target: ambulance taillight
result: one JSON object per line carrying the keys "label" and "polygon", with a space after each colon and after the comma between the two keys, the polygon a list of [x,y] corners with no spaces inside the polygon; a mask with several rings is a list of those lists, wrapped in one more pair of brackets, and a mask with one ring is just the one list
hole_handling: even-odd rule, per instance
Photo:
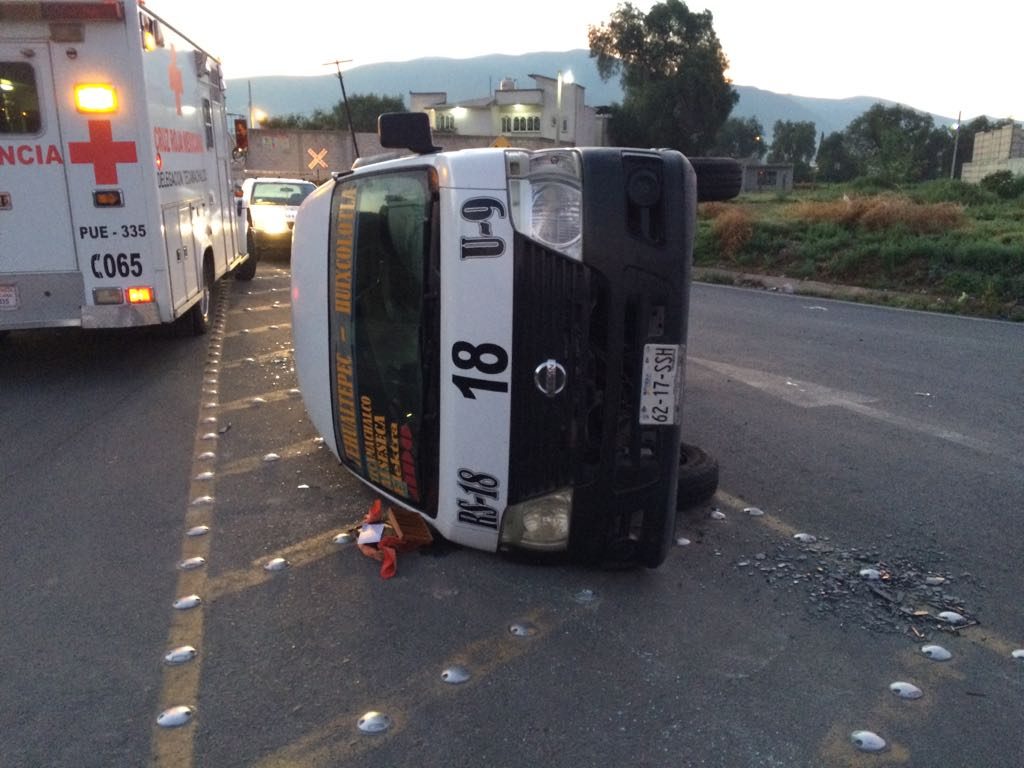
{"label": "ambulance taillight", "polygon": [[137,286],[135,287],[130,287],[126,289],[126,294],[129,304],[136,304],[151,303],[155,301],[155,294],[154,289],[150,286]]}
{"label": "ambulance taillight", "polygon": [[107,114],[116,112],[118,107],[117,95],[116,90],[112,85],[91,83],[92,84],[77,84],[74,89],[75,105],[78,112],[89,114]]}

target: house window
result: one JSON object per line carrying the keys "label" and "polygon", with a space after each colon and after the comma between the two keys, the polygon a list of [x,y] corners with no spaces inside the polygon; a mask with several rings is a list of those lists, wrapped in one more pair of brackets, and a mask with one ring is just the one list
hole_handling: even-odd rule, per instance
{"label": "house window", "polygon": [[503,116],[501,119],[501,133],[522,133],[533,132],[535,133],[540,131],[540,116]]}
{"label": "house window", "polygon": [[441,113],[436,116],[436,124],[435,129],[439,131],[455,131],[455,121],[454,116],[450,113]]}

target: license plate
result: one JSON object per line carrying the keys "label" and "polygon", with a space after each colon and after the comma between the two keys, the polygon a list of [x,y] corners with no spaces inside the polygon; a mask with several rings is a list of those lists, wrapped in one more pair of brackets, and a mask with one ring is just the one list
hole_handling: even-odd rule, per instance
{"label": "license plate", "polygon": [[639,417],[639,423],[643,425],[675,425],[679,423],[680,405],[682,390],[682,371],[684,363],[683,349],[679,345],[657,344],[646,344],[644,350]]}
{"label": "license plate", "polygon": [[13,310],[19,308],[19,297],[17,285],[13,284],[0,285],[0,310]]}

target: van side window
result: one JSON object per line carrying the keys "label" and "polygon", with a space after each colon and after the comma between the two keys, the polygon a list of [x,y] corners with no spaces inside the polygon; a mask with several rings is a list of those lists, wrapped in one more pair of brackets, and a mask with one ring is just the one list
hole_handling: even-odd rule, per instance
{"label": "van side window", "polygon": [[28,63],[0,61],[0,135],[9,134],[38,134],[42,128],[38,93],[34,69]]}

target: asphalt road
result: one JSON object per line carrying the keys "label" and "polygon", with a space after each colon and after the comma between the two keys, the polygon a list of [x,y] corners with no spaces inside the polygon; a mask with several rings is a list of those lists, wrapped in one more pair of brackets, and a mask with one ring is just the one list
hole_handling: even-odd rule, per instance
{"label": "asphalt road", "polygon": [[[251,284],[227,283],[215,334],[199,341],[165,333],[89,334],[73,331],[14,334],[0,346],[0,768],[16,766],[607,766],[1020,766],[1024,747],[1024,663],[1010,656],[1024,645],[1020,544],[1024,503],[1024,327],[702,285],[694,287],[686,412],[690,438],[721,459],[721,492],[712,504],[680,514],[679,545],[660,569],[617,572],[526,565],[449,545],[400,556],[396,578],[382,581],[377,564],[334,537],[359,521],[373,498],[318,444],[304,414],[291,361],[287,270],[271,262]],[[858,751],[850,738],[858,730],[872,730],[888,742],[879,755]],[[356,724],[371,710],[390,718],[386,732],[363,734]],[[157,717],[174,706],[190,707],[187,725],[163,729]],[[179,666],[165,664],[165,653],[189,644],[197,655]],[[893,682],[913,682],[924,696],[905,701],[889,690]],[[955,607],[969,622],[956,631],[934,617]],[[926,642],[943,645],[953,658],[937,663],[920,652]],[[195,609],[175,610],[173,601],[195,593],[203,599]],[[443,672],[469,674],[462,684],[444,683]],[[288,560],[282,571],[265,569],[275,556]],[[859,576],[868,567],[880,572],[878,582]]]}

